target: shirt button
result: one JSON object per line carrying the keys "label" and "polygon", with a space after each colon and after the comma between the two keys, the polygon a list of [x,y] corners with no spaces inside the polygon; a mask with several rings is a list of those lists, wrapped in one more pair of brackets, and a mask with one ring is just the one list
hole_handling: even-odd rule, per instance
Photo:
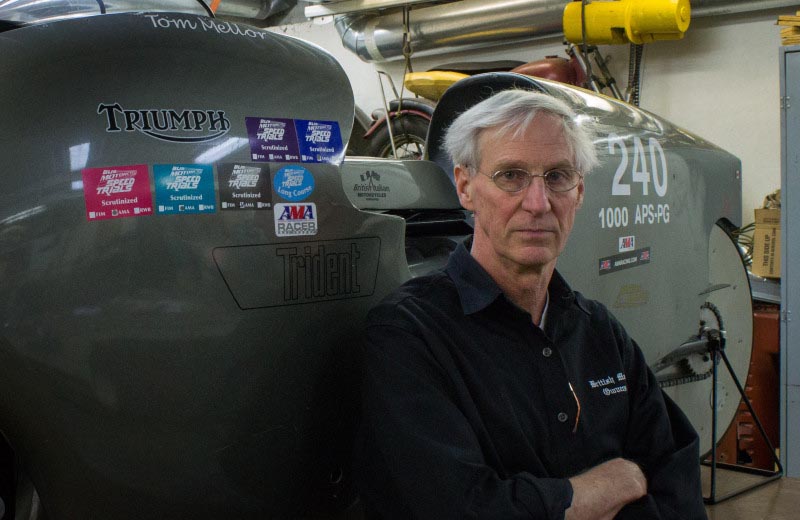
{"label": "shirt button", "polygon": [[545,357],[550,357],[552,354],[552,349],[548,347],[545,347],[542,351],[542,355]]}
{"label": "shirt button", "polygon": [[568,418],[567,414],[563,412],[560,412],[557,417],[559,422],[566,422]]}

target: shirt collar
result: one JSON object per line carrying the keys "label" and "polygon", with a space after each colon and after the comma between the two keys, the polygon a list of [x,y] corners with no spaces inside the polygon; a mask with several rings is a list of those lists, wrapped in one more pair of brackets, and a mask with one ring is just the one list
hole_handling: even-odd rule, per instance
{"label": "shirt collar", "polygon": [[451,255],[445,270],[453,282],[458,293],[462,308],[466,315],[472,314],[486,308],[502,294],[502,290],[471,254],[469,250],[472,242],[472,236],[460,244]]}
{"label": "shirt collar", "polygon": [[540,329],[544,330],[546,321],[547,313],[549,305],[550,299],[549,290],[547,290],[546,293],[546,298],[545,305],[543,309],[539,324],[540,325],[538,325]]}
{"label": "shirt collar", "polygon": [[[467,315],[482,311],[504,293],[492,278],[474,258],[469,251],[472,243],[472,236],[459,244],[450,257],[445,271],[453,282],[458,293],[464,314]],[[562,306],[566,307],[576,302],[575,294],[557,270],[555,270],[548,286],[548,298],[546,311],[556,307]],[[585,312],[589,311],[578,303],[579,307]],[[542,327],[545,317],[543,312]]]}

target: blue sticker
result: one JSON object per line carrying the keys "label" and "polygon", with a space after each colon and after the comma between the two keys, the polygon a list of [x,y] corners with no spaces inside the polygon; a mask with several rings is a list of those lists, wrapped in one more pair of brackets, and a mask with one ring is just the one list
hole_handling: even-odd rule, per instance
{"label": "blue sticker", "polygon": [[295,120],[296,131],[300,149],[301,162],[322,163],[339,163],[343,160],[344,154],[341,134],[338,123],[333,121]]}
{"label": "blue sticker", "polygon": [[312,194],[315,186],[315,182],[311,172],[301,166],[293,165],[291,166],[285,166],[276,172],[273,183],[274,191],[284,199],[293,202],[302,201]]}
{"label": "blue sticker", "polygon": [[215,191],[212,165],[204,164],[162,164],[153,166],[155,182],[156,214],[179,214],[212,213],[216,211]]}

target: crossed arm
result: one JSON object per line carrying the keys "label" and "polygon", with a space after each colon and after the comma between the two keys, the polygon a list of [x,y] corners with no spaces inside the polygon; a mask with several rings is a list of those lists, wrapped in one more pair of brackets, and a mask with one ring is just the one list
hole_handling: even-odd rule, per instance
{"label": "crossed arm", "polygon": [[624,506],[646,495],[647,491],[647,481],[639,466],[632,462],[621,458],[616,458],[603,463],[579,475],[569,479],[573,489],[573,496],[571,505],[566,511],[565,520],[580,520],[587,519],[608,520],[613,519]]}

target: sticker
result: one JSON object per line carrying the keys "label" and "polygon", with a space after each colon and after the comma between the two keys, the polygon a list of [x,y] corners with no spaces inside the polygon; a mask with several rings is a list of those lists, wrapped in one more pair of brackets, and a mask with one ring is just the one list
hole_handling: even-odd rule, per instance
{"label": "sticker", "polygon": [[250,163],[225,163],[217,165],[219,184],[220,206],[221,210],[230,210],[267,209],[271,208],[271,188],[269,180],[269,170],[267,165]]}
{"label": "sticker", "polygon": [[318,230],[317,221],[316,205],[314,203],[294,204],[277,203],[275,206],[274,218],[275,226],[275,232],[278,237],[299,236],[307,236],[316,235]]}
{"label": "sticker", "polygon": [[207,164],[162,164],[153,166],[155,181],[156,203],[156,210],[158,214],[179,214],[213,213],[216,209],[213,173],[212,166]]}
{"label": "sticker", "polygon": [[300,162],[300,153],[298,148],[297,137],[294,122],[290,119],[246,117],[245,121],[251,150],[251,157],[252,161],[269,162]]}
{"label": "sticker", "polygon": [[621,270],[635,267],[639,265],[650,263],[650,247],[631,251],[600,259],[599,262],[599,274],[604,275]]}
{"label": "sticker", "polygon": [[82,170],[82,176],[88,221],[129,217],[153,214],[153,208],[151,191],[147,165],[130,165],[104,168],[88,168]]}
{"label": "sticker", "polygon": [[359,175],[361,183],[354,184],[353,191],[358,199],[373,202],[377,202],[386,197],[390,194],[391,190],[390,186],[381,183],[381,174],[374,170],[367,170]]}
{"label": "sticker", "polygon": [[344,155],[344,150],[340,130],[337,122],[333,121],[296,120],[295,122],[299,143],[302,162],[327,163],[340,163]]}
{"label": "sticker", "polygon": [[314,179],[310,171],[301,166],[294,165],[292,166],[286,166],[277,171],[273,183],[273,187],[275,192],[284,199],[293,202],[301,201],[305,199],[313,193],[315,185]]}
{"label": "sticker", "polygon": [[619,243],[618,252],[624,252],[633,251],[635,248],[635,236],[627,236],[623,237],[619,237]]}

